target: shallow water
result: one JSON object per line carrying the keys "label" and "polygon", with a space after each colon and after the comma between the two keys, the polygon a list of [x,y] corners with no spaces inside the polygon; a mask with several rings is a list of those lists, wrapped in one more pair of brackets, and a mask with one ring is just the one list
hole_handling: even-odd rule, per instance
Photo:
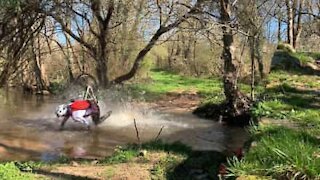
{"label": "shallow water", "polygon": [[90,131],[86,131],[83,125],[74,122],[70,119],[66,124],[64,131],[58,131],[61,120],[56,118],[54,112],[56,106],[65,101],[50,97],[38,98],[35,96],[28,96],[13,92],[1,93],[0,113],[1,117],[0,122],[0,161],[17,160],[41,160],[48,161],[56,159],[61,155],[64,155],[75,158],[101,158],[111,154],[116,146],[137,142],[136,132],[134,126],[133,120],[135,118],[140,138],[143,142],[154,139],[158,134],[161,128],[163,128],[159,138],[169,142],[180,141],[190,146],[196,150],[207,150],[224,151],[228,149],[235,149],[242,146],[247,139],[248,135],[244,129],[224,126],[220,123],[198,118],[189,113],[170,113],[162,112],[135,104],[125,103],[104,103],[100,102],[102,112],[113,111],[112,115],[103,123]]}

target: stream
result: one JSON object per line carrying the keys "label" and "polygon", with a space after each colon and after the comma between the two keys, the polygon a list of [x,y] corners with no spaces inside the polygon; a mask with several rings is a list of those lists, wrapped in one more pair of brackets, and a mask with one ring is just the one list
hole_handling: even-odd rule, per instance
{"label": "stream", "polygon": [[13,91],[0,93],[0,125],[0,161],[4,161],[21,160],[19,161],[34,160],[51,161],[56,159],[63,155],[74,158],[87,158],[98,159],[112,154],[115,148],[130,143],[134,143],[138,142],[133,120],[136,119],[139,136],[142,142],[154,139],[162,128],[159,138],[167,142],[172,142],[179,141],[190,146],[195,150],[206,151],[218,151],[233,150],[243,146],[244,142],[248,139],[248,134],[245,129],[241,128],[225,126],[218,122],[202,119],[195,116],[190,112],[164,112],[159,111],[155,108],[151,109],[147,107],[125,103],[99,102],[102,110],[102,114],[110,110],[113,111],[112,115],[104,122],[90,131],[85,130],[84,126],[69,119],[63,131],[58,130],[61,120],[56,117],[54,112],[57,105],[65,103],[63,100],[49,96],[45,97],[39,97],[31,95],[26,95]]}

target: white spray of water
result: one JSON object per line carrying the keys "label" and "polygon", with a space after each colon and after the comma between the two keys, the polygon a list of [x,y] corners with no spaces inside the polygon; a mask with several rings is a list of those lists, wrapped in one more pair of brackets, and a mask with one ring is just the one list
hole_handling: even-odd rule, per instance
{"label": "white spray of water", "polygon": [[111,126],[115,128],[121,128],[130,126],[133,127],[134,125],[134,120],[136,120],[136,123],[145,128],[153,127],[158,128],[164,126],[165,128],[172,127],[181,128],[185,128],[189,125],[178,122],[173,121],[169,119],[163,114],[160,113],[155,110],[137,103],[120,103],[114,104],[110,103],[99,103],[103,114],[110,110],[113,111],[111,115],[105,122],[100,125],[103,126]]}

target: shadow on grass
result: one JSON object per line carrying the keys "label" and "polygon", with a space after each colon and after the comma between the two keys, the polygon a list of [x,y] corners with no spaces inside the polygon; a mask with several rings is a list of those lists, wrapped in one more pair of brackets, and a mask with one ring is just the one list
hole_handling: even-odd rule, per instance
{"label": "shadow on grass", "polygon": [[270,127],[265,129],[260,132],[256,132],[255,139],[255,140],[259,140],[266,137],[280,137],[285,135],[287,137],[294,137],[295,139],[299,139],[301,142],[308,143],[315,146],[319,146],[320,144],[320,139],[316,137],[309,134],[309,133],[292,128],[280,126],[272,126]]}
{"label": "shadow on grass", "polygon": [[64,173],[52,172],[44,170],[39,169],[35,169],[34,171],[33,169],[33,173],[48,176],[46,177],[51,177],[55,179],[70,180],[97,180],[96,178],[92,178],[81,176],[73,175]]}
{"label": "shadow on grass", "polygon": [[213,151],[194,151],[188,156],[189,157],[177,166],[171,171],[167,172],[166,179],[182,179],[186,180],[199,179],[219,179],[218,175],[219,171],[219,167],[221,163],[225,163],[226,161],[226,156],[223,154],[219,152]]}
{"label": "shadow on grass", "polygon": [[[140,148],[150,151],[163,151],[169,153],[167,154],[176,153],[188,157],[183,161],[177,164],[176,164],[175,160],[170,159],[170,156],[166,159],[156,165],[160,167],[154,167],[153,170],[158,168],[162,169],[167,172],[165,174],[166,179],[182,179],[186,180],[197,179],[218,179],[218,173],[220,164],[226,162],[226,157],[223,153],[215,151],[193,151],[190,147],[183,144],[179,142],[170,143],[170,144],[164,142],[160,140],[156,140],[158,141],[153,141],[142,144]],[[139,145],[133,145],[134,148],[139,148]]]}
{"label": "shadow on grass", "polygon": [[299,89],[289,85],[285,83],[282,84],[272,88],[268,88],[264,94],[264,95],[269,94],[267,95],[271,97],[269,98],[276,98],[287,104],[291,106],[300,108],[305,109],[318,109],[320,108],[320,104],[318,103],[320,98],[320,91],[305,89]]}

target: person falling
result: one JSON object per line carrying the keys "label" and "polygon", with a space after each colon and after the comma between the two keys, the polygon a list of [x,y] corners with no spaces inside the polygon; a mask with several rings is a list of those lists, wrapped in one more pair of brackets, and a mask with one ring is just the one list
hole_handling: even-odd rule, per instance
{"label": "person falling", "polygon": [[59,105],[56,110],[56,114],[58,118],[60,117],[64,117],[60,125],[60,130],[62,130],[63,129],[66,122],[70,117],[76,122],[78,122],[84,124],[88,130],[90,129],[90,125],[89,120],[90,116],[96,126],[102,122],[106,119],[111,115],[111,111],[110,111],[104,116],[100,117],[100,109],[96,101],[92,100],[73,100],[70,102],[72,103]]}

